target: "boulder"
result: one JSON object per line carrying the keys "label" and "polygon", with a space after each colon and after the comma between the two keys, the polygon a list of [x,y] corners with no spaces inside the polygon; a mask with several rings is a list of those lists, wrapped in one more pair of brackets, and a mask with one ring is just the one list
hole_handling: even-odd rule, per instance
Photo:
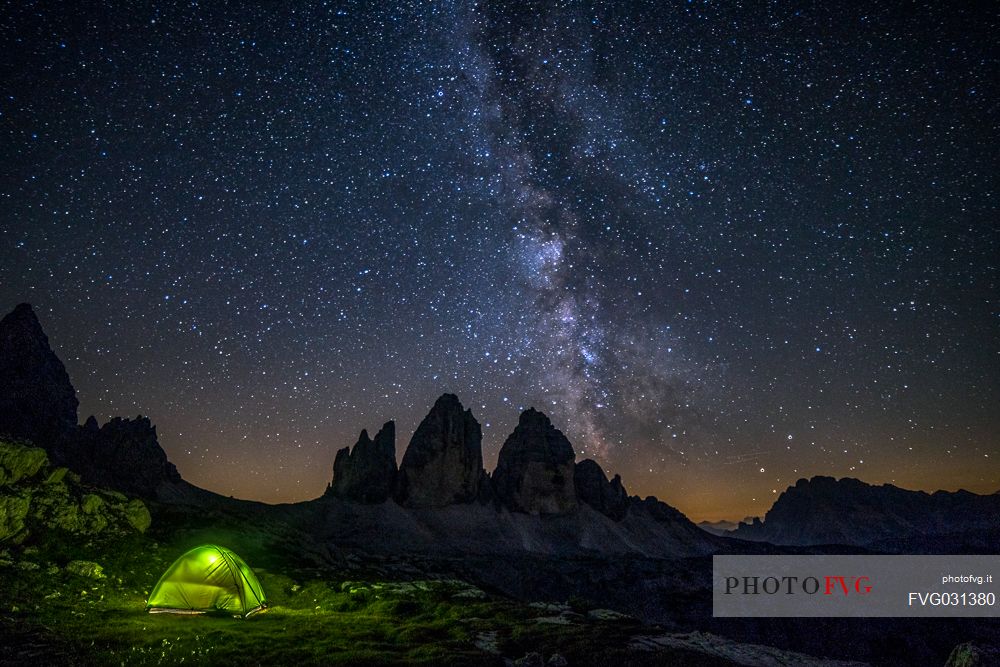
{"label": "boulder", "polygon": [[20,304],[0,321],[0,434],[26,439],[40,445],[48,445],[56,442],[76,427],[78,400],[64,365],[53,352],[32,307],[27,304]]}
{"label": "boulder", "polygon": [[395,499],[402,505],[413,508],[443,507],[451,504],[470,503],[479,499],[483,475],[481,444],[482,434],[480,425],[473,416],[471,410],[465,410],[455,394],[444,394],[437,400],[429,413],[417,428],[403,457],[399,470]]}
{"label": "boulder", "polygon": [[376,436],[374,440],[370,439],[366,430],[362,431],[357,442],[352,449],[344,448],[338,451],[334,463],[334,477],[327,493],[336,497],[372,504],[382,503],[391,496],[396,483],[397,469],[395,454],[395,426],[393,420],[385,423]]}
{"label": "boulder", "polygon": [[80,560],[72,560],[66,566],[66,571],[79,576],[95,579],[102,579],[106,578],[101,565],[95,562]]}
{"label": "boulder", "polygon": [[123,510],[125,519],[131,527],[140,533],[144,533],[150,526],[152,522],[151,514],[145,504],[141,500],[135,499],[130,501],[125,505]]}
{"label": "boulder", "polygon": [[492,477],[494,493],[501,504],[513,511],[535,514],[558,514],[570,512],[578,506],[574,481],[574,450],[565,435],[553,426],[546,415],[531,408],[521,414],[517,426],[505,442],[499,454],[497,467]]}
{"label": "boulder", "polygon": [[545,662],[542,655],[537,652],[529,652],[524,656],[512,662],[515,667],[545,667]]}
{"label": "boulder", "polygon": [[105,533],[116,534],[127,534],[133,532],[145,532],[152,521],[148,510],[141,500],[129,500],[120,498],[113,494],[100,491],[84,494],[82,498],[76,500],[77,489],[72,493],[65,487],[40,486],[32,492],[28,528],[32,530],[60,530],[73,535],[88,536]]}
{"label": "boulder", "polygon": [[31,474],[21,475],[15,479],[8,475],[8,482],[0,486],[0,542],[20,543],[31,534],[47,533],[56,530],[79,536],[89,536],[101,533],[127,534],[134,531],[143,532],[149,528],[151,521],[150,513],[144,503],[139,499],[130,500],[121,493],[82,486],[78,476],[67,474],[66,468],[52,469],[42,457],[40,467],[35,465],[38,449],[17,443],[0,441],[4,461],[32,460]]}
{"label": "boulder", "polygon": [[575,465],[574,481],[577,498],[599,512],[616,521],[623,519],[628,510],[629,498],[619,475],[615,475],[613,479],[609,481],[600,465],[590,459],[585,459]]}
{"label": "boulder", "polygon": [[944,667],[986,667],[1000,664],[1000,647],[979,644],[971,642],[965,642],[953,648]]}
{"label": "boulder", "polygon": [[104,502],[102,498],[95,494],[89,493],[84,495],[81,501],[81,508],[84,514],[93,515],[99,513],[104,506]]}
{"label": "boulder", "polygon": [[63,467],[59,467],[52,470],[47,476],[44,483],[47,484],[59,484],[63,482],[68,472],[68,468]]}
{"label": "boulder", "polygon": [[29,512],[31,503],[30,496],[22,495],[1,495],[0,500],[0,543],[8,541],[19,542],[27,535],[25,522]]}
{"label": "boulder", "polygon": [[49,462],[45,450],[21,444],[0,440],[0,486],[13,484],[24,478],[30,478],[37,474],[41,468]]}

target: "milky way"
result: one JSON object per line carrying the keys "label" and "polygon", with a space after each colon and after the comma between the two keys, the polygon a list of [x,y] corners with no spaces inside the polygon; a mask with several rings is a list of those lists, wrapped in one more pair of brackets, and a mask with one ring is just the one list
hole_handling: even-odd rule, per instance
{"label": "milky way", "polygon": [[631,492],[658,495],[699,519],[759,514],[797,478],[824,473],[917,488],[1000,489],[1000,312],[997,305],[997,59],[994,12],[930,4],[898,9],[841,4],[742,6],[725,3],[326,3],[305,6],[129,3],[95,8],[19,5],[0,12],[2,141],[0,307],[31,301],[79,391],[83,415],[149,414],[169,455],[186,479],[222,493],[272,501],[314,498],[328,482],[334,451],[389,418],[397,419],[401,448],[438,394],[453,390],[484,424],[485,461],[490,469],[520,410],[533,404],[565,430],[579,453],[622,475]]}

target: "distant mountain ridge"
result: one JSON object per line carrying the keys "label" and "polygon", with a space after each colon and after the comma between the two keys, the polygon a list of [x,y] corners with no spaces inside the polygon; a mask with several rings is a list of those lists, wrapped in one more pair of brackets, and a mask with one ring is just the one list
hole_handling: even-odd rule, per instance
{"label": "distant mountain ridge", "polygon": [[864,546],[875,545],[888,539],[902,540],[975,531],[988,531],[1000,528],[1000,492],[988,495],[979,495],[963,490],[953,492],[939,491],[931,493],[903,489],[890,484],[872,485],[853,478],[836,479],[828,476],[817,476],[810,479],[802,479],[782,493],[762,521],[756,520],[749,524],[743,523],[726,534],[742,539],[798,546],[833,544]]}
{"label": "distant mountain ridge", "polygon": [[714,521],[702,521],[697,524],[699,528],[715,535],[724,535],[731,531],[735,530],[742,523],[751,524],[756,517],[748,516],[739,521],[722,520]]}

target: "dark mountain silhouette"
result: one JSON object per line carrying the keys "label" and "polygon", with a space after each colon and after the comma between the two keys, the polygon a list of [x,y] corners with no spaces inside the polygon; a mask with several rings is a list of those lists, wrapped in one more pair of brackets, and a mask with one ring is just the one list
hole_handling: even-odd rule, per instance
{"label": "dark mountain silhouette", "polygon": [[618,521],[624,518],[629,506],[629,498],[619,475],[615,475],[613,479],[609,481],[602,468],[593,460],[587,459],[575,464],[574,481],[576,493],[579,500],[612,519]]}
{"label": "dark mountain silhouette", "polygon": [[716,521],[704,521],[697,523],[698,527],[710,533],[717,535],[725,535],[730,531],[736,530],[741,523],[752,524],[757,517],[748,516],[739,521],[722,520]]}
{"label": "dark mountain silhouette", "polygon": [[77,425],[78,399],[64,366],[52,349],[31,305],[21,304],[0,321],[0,435],[28,440],[45,449],[54,464],[72,468],[87,483],[115,489],[146,498],[157,497],[160,486],[182,484],[180,476],[158,443],[155,428],[147,418],[140,416],[133,420],[116,418],[100,427],[92,415],[82,427]]}
{"label": "dark mountain silhouette", "polygon": [[148,418],[140,415],[133,419],[115,417],[99,428],[96,420],[92,415],[84,425],[60,441],[53,451],[53,459],[79,472],[86,481],[95,485],[120,490],[136,496],[156,497],[161,486],[181,483],[181,477],[158,443],[156,428]]}
{"label": "dark mountain silhouette", "polygon": [[395,424],[387,421],[372,441],[364,430],[355,446],[337,451],[332,482],[321,500],[268,510],[263,504],[226,498],[184,482],[158,442],[155,428],[147,417],[115,418],[100,427],[93,416],[82,426],[76,426],[76,393],[62,364],[52,351],[32,308],[24,303],[0,323],[0,385],[3,389],[0,434],[27,439],[46,450],[54,463],[73,469],[85,482],[145,498],[176,504],[270,512],[314,526],[320,537],[341,545],[354,543],[370,551],[485,553],[596,554],[629,553],[659,557],[704,554],[717,550],[718,544],[675,509],[653,498],[629,498],[618,476],[610,482],[595,461],[576,463],[572,445],[544,414],[533,409],[525,411],[502,449],[492,478],[482,467],[481,426],[453,393],[440,396],[415,431],[397,470],[395,454]]}
{"label": "dark mountain silhouette", "polygon": [[553,426],[547,416],[531,408],[521,414],[517,425],[500,450],[497,467],[492,476],[493,488],[500,502],[510,510],[535,514],[561,514],[569,512],[578,507],[574,479],[574,464],[575,454],[572,446],[562,432]]}
{"label": "dark mountain silhouette", "polygon": [[396,496],[397,503],[407,507],[418,508],[442,507],[457,503],[470,503],[480,498],[480,488],[486,476],[482,466],[481,440],[482,434],[480,425],[469,410],[465,410],[455,394],[445,394],[438,398],[428,414],[419,425],[413,435],[400,464]]}
{"label": "dark mountain silhouette", "polygon": [[56,441],[76,428],[78,401],[69,377],[63,364],[51,349],[49,342],[30,304],[22,303],[0,321],[0,397],[0,433],[13,437],[39,443]]}
{"label": "dark mountain silhouette", "polygon": [[901,540],[974,531],[993,531],[1000,527],[1000,494],[978,495],[962,490],[954,492],[939,491],[931,493],[901,489],[890,484],[871,485],[856,479],[819,476],[810,479],[802,479],[782,493],[762,521],[740,524],[730,535],[743,539],[791,545],[841,544],[864,546],[876,545],[890,539]]}
{"label": "dark mountain silhouette", "polygon": [[[414,433],[397,470],[395,452],[395,424],[387,422],[372,441],[364,431],[353,449],[340,449],[334,464],[334,477],[324,497],[295,509],[298,516],[319,514],[317,530],[333,541],[349,536],[367,536],[367,547],[439,552],[443,544],[456,551],[597,554],[628,553],[660,557],[709,553],[733,547],[693,525],[682,513],[655,498],[629,497],[619,476],[609,480],[596,461],[575,461],[573,446],[542,412],[526,410],[501,450],[493,476],[482,469],[481,425],[453,393],[440,396]],[[115,418],[100,427],[94,417],[77,426],[77,399],[65,367],[52,350],[31,305],[21,304],[0,321],[0,434],[28,440],[45,449],[54,464],[69,467],[89,483],[164,502],[221,507],[265,507],[258,503],[228,499],[184,482],[158,442],[155,428],[147,417]],[[866,484],[857,480],[820,477],[800,481],[781,495],[764,519],[742,524],[726,535],[748,540],[792,545],[847,544],[898,552],[922,538],[929,550],[940,546],[934,536],[960,534],[970,550],[999,532],[1000,494],[981,496],[964,491],[927,493]]]}
{"label": "dark mountain silhouette", "polygon": [[395,454],[395,425],[392,420],[384,424],[372,441],[369,437],[367,430],[363,430],[353,448],[344,448],[338,451],[335,458],[333,479],[326,493],[336,497],[368,503],[380,503],[386,501],[392,495],[397,479],[397,468]]}

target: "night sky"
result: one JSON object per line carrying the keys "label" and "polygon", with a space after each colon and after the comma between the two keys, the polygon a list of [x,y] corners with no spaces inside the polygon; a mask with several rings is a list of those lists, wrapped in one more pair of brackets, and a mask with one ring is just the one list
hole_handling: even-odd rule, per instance
{"label": "night sky", "polygon": [[158,426],[161,443],[186,480],[224,494],[275,502],[315,498],[330,479],[334,452],[392,417],[398,424],[397,457],[438,394],[454,391],[483,424],[488,469],[521,410],[531,405],[548,413],[584,456],[621,475],[631,493],[655,494],[698,520],[760,514],[797,478],[823,474],[914,488],[1000,489],[1000,228],[997,214],[998,58],[996,9],[965,4],[614,2],[604,3],[142,3],[8,3],[0,11],[0,310],[31,302],[79,392],[82,417],[148,414]]}

